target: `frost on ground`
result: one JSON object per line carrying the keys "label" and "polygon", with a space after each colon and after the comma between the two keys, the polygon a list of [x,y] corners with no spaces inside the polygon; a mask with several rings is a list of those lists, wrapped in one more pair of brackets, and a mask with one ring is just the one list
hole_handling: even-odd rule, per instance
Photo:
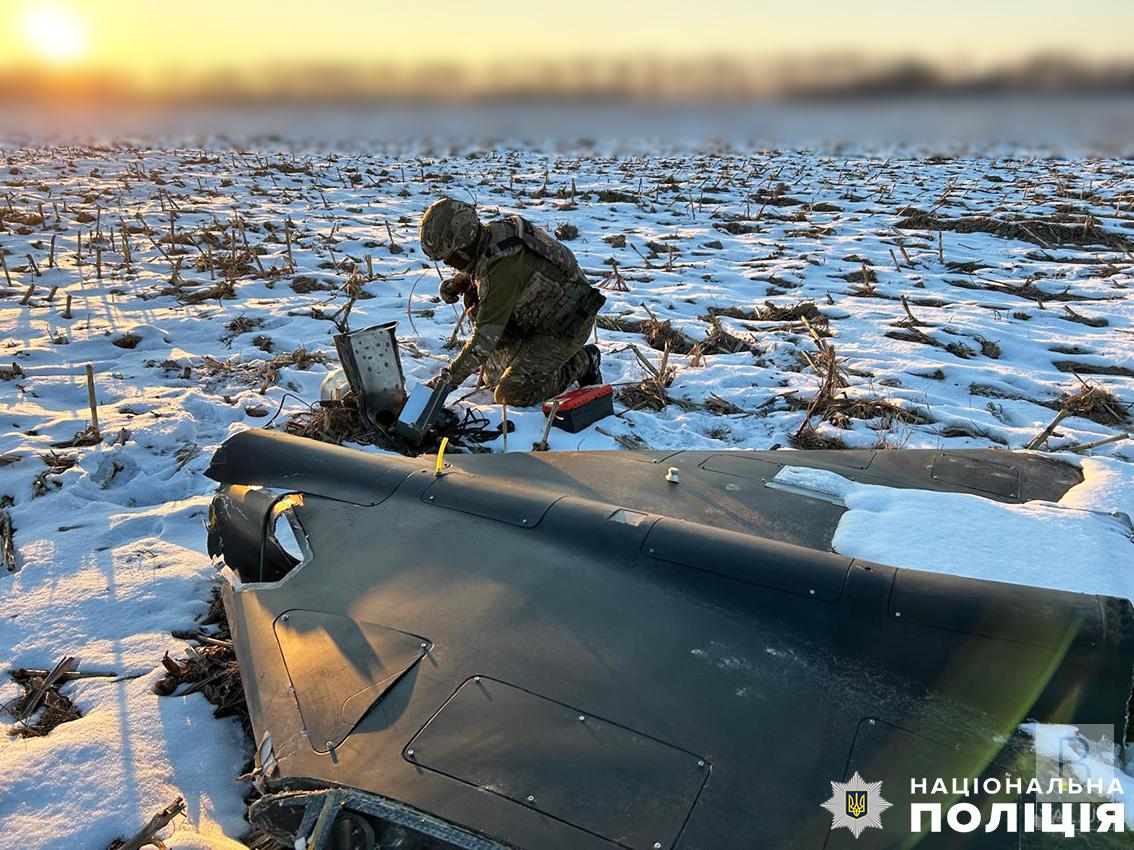
{"label": "frost on ground", "polygon": [[[204,147],[7,145],[0,168],[0,503],[12,526],[11,575],[0,569],[0,669],[49,667],[66,654],[116,676],[65,685],[84,716],[39,738],[0,739],[0,848],[102,846],[135,830],[180,794],[188,801],[188,817],[174,822],[176,847],[239,847],[245,787],[235,779],[249,757],[235,720],[215,720],[202,696],[153,696],[163,653],[182,654],[186,644],[170,636],[203,616],[213,574],[204,552],[203,520],[213,485],[201,475],[213,450],[232,432],[305,411],[334,362],[335,320],[355,328],[395,319],[410,383],[431,377],[454,353],[444,347],[458,316],[435,296],[439,276],[415,243],[418,215],[440,193],[475,199],[486,215],[517,211],[566,239],[609,299],[598,333],[607,378],[618,384],[617,416],[576,435],[552,432],[551,448],[987,447],[1064,449],[1097,443],[1086,482],[1058,506],[979,507],[961,497],[948,508],[985,526],[1085,535],[1074,556],[1102,563],[1106,546],[1129,560],[1118,522],[1087,511],[1130,510],[1129,442],[1109,441],[1128,430],[1134,390],[1134,163],[1126,160],[819,150],[547,154],[510,148],[334,152],[235,148],[221,142]],[[925,511],[941,516],[941,496],[890,496],[856,486],[838,544],[866,557],[889,558],[883,525],[917,522],[925,544],[915,565],[957,570],[932,544]],[[1131,595],[1126,575],[1062,569],[1016,548],[983,561],[986,576],[1042,584],[1039,564],[1072,589]],[[510,450],[527,449],[543,429],[538,411],[511,411]],[[83,366],[95,370],[101,440],[74,440],[89,423]],[[470,386],[462,403],[499,423],[501,411]],[[0,703],[19,692],[4,676]]]}

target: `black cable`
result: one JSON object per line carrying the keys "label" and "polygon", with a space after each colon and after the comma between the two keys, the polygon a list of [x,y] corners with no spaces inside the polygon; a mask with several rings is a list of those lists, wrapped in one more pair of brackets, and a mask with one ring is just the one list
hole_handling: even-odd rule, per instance
{"label": "black cable", "polygon": [[279,405],[274,415],[264,424],[263,428],[268,428],[280,414],[285,400],[289,396],[295,399],[307,407],[309,411],[314,411],[314,405],[310,403],[290,392],[284,390]]}
{"label": "black cable", "polygon": [[[445,429],[445,433],[451,441],[478,444],[489,442],[502,435],[503,431],[502,426],[492,426],[488,417],[471,407],[467,407],[461,420]],[[514,423],[509,423],[509,431],[514,430]]]}

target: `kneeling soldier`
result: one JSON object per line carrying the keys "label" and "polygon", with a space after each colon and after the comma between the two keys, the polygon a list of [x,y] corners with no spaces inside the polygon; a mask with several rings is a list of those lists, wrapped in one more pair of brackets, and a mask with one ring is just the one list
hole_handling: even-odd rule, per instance
{"label": "kneeling soldier", "polygon": [[427,208],[420,225],[420,241],[425,254],[458,270],[458,274],[441,284],[440,295],[449,304],[463,298],[474,323],[473,334],[453,362],[430,383],[445,382],[455,387],[482,367],[498,401],[516,406],[533,405],[562,392],[575,382],[585,386],[601,382],[599,348],[586,343],[605,297],[589,284],[571,250],[547,233],[516,214],[482,225],[473,206],[458,200],[442,198]]}

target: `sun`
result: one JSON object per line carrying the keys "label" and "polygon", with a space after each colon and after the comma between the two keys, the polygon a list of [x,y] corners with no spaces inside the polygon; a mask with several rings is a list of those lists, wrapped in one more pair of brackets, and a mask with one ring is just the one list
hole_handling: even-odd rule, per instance
{"label": "sun", "polygon": [[71,63],[83,57],[87,49],[87,30],[84,22],[73,10],[62,4],[46,2],[36,2],[27,8],[23,18],[23,33],[28,46],[43,59],[53,64],[63,65]]}

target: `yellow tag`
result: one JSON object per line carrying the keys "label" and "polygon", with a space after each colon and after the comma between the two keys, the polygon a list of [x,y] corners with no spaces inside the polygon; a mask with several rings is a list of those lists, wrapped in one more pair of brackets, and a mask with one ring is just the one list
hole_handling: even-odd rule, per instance
{"label": "yellow tag", "polygon": [[444,454],[448,444],[448,437],[443,437],[439,447],[436,459],[435,476],[440,476],[442,473],[444,461]]}

